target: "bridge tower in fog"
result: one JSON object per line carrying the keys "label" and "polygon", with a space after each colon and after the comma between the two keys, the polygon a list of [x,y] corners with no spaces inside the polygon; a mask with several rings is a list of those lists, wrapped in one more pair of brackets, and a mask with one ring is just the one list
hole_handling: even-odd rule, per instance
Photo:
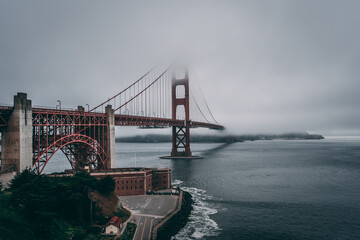
{"label": "bridge tower in fog", "polygon": [[[178,80],[174,71],[172,82],[172,119],[175,120],[177,119],[177,111],[179,110],[178,106],[183,106],[185,115],[185,120],[182,125],[172,126],[172,148],[171,157],[192,157],[190,146],[190,111],[189,106],[190,108],[189,99],[189,80],[188,73],[186,70],[184,78]],[[181,91],[176,90],[183,85],[184,92],[184,96],[179,96]]]}

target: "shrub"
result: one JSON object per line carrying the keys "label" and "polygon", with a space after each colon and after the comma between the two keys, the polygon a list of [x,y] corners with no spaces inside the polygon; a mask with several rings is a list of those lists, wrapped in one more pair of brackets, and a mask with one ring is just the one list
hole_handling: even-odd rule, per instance
{"label": "shrub", "polygon": [[110,194],[114,191],[115,186],[115,182],[113,178],[109,176],[107,176],[99,180],[98,184],[97,189],[99,192],[101,194],[106,196]]}

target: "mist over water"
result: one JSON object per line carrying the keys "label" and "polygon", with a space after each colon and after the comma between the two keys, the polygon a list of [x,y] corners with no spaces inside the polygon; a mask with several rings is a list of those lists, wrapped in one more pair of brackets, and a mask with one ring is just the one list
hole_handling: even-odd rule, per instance
{"label": "mist over water", "polygon": [[[195,202],[194,209],[186,226],[174,239],[314,239],[357,239],[360,234],[360,138],[330,138],[318,141],[305,140],[287,141],[261,141],[238,143],[228,145],[214,144],[192,144],[193,154],[203,154],[207,158],[196,160],[164,160],[157,157],[170,153],[171,143],[155,143],[137,144],[121,143],[117,144],[117,167],[133,167],[135,163],[139,167],[171,167],[173,172],[173,181],[192,194]],[[63,170],[68,167],[65,158],[58,154],[50,161],[45,171]]]}

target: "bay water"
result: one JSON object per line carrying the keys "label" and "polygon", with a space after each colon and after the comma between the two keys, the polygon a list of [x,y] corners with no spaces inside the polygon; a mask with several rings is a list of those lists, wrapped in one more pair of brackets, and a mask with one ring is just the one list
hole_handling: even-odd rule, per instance
{"label": "bay water", "polygon": [[[261,141],[227,144],[192,144],[193,155],[204,155],[205,159],[187,160],[169,160],[159,159],[159,156],[168,155],[171,149],[171,143],[116,143],[116,167],[154,167],[172,167],[172,182],[190,192],[194,200],[193,210],[188,223],[173,239],[311,239],[360,239],[360,137],[334,137],[321,140],[283,140]],[[71,167],[60,151],[49,162],[45,169],[46,173],[61,171]]]}

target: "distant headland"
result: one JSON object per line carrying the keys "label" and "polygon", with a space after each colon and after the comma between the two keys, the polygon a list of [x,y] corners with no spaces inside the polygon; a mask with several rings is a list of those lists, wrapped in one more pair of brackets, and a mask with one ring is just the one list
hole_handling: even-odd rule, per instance
{"label": "distant headland", "polygon": [[[257,134],[235,135],[191,135],[191,141],[195,143],[214,143],[237,142],[251,141],[262,140],[317,140],[324,139],[323,135],[315,134],[310,134],[306,132],[296,133],[272,134]],[[125,137],[116,138],[116,142],[140,143],[157,142],[171,142],[171,135],[151,134],[146,135],[139,135],[135,136]]]}

